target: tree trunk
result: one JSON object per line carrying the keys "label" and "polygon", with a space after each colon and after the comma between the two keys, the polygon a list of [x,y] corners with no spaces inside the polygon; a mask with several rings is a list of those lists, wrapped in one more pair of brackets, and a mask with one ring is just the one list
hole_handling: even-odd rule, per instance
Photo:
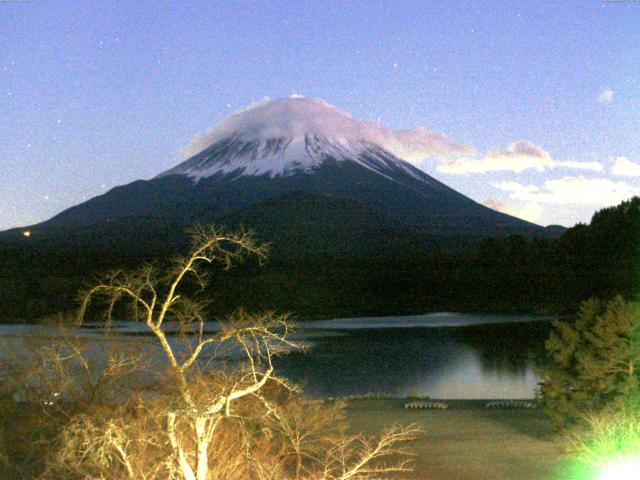
{"label": "tree trunk", "polygon": [[194,420],[197,443],[197,480],[207,480],[208,472],[208,448],[209,442],[206,433],[206,418],[199,417]]}
{"label": "tree trunk", "polygon": [[178,461],[179,468],[185,480],[197,480],[183,450],[179,445],[175,428],[176,414],[172,412],[167,415],[167,432],[170,443],[174,451]]}

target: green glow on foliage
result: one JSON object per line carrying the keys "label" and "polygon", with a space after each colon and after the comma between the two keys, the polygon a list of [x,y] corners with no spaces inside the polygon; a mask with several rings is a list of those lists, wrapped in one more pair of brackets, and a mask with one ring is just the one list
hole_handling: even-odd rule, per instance
{"label": "green glow on foliage", "polygon": [[605,464],[603,468],[599,471],[595,480],[637,480],[640,476],[640,455],[633,457],[624,457],[613,459]]}
{"label": "green glow on foliage", "polygon": [[558,477],[564,480],[640,480],[640,408],[638,400],[634,398],[626,405],[616,410],[608,409],[585,416],[583,425],[572,432],[568,432],[568,438],[573,453],[564,465],[563,474]]}
{"label": "green glow on foliage", "polygon": [[632,455],[627,454],[615,455],[609,458],[601,458],[595,463],[593,459],[579,458],[575,458],[564,464],[561,470],[557,471],[558,475],[553,477],[565,480],[640,480],[640,451],[636,454]]}

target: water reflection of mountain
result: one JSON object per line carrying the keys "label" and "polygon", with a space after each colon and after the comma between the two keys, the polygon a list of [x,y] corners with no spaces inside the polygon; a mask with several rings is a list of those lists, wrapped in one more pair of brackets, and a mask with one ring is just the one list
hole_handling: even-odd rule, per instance
{"label": "water reflection of mountain", "polygon": [[482,368],[488,372],[508,372],[514,374],[524,374],[528,367],[537,361],[544,351],[544,343],[549,334],[551,323],[536,321],[534,322],[522,322],[498,325],[482,325],[462,327],[452,329],[454,338],[458,341],[471,347],[478,353]]}
{"label": "water reflection of mountain", "polygon": [[307,354],[294,353],[278,359],[278,367],[290,378],[305,385],[305,390],[312,395],[344,395],[362,393],[369,391],[394,392],[404,389],[407,383],[417,377],[435,377],[447,370],[447,366],[456,355],[456,341],[443,329],[376,329],[351,331],[345,336],[320,339]]}
{"label": "water reflection of mountain", "polygon": [[485,325],[451,328],[425,328],[342,330],[343,336],[314,339],[314,346],[305,353],[293,353],[279,359],[276,367],[289,378],[303,385],[309,394],[317,396],[330,396],[360,394],[371,391],[403,395],[413,394],[439,396],[450,398],[530,398],[537,380],[531,376],[531,359],[541,351],[548,331],[548,321],[516,324]]}

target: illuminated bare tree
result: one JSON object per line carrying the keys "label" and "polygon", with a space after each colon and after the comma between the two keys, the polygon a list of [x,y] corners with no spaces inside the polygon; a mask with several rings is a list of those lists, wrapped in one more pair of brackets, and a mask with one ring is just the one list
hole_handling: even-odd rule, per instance
{"label": "illuminated bare tree", "polygon": [[[385,473],[408,471],[404,451],[395,446],[416,436],[417,430],[412,427],[385,431],[378,440],[347,436],[332,430],[337,409],[310,403],[296,392],[296,388],[274,373],[273,357],[283,351],[299,347],[291,340],[289,316],[269,312],[256,316],[240,310],[232,315],[214,332],[205,332],[206,301],[197,297],[193,290],[202,291],[209,282],[203,266],[218,263],[226,270],[250,254],[262,262],[266,254],[266,246],[257,244],[249,232],[229,233],[213,228],[200,228],[193,232],[193,245],[189,254],[175,259],[167,272],[154,265],[147,265],[134,272],[116,271],[106,276],[83,294],[76,322],[81,325],[88,317],[101,316],[108,328],[124,303],[135,320],[142,322],[157,341],[168,373],[163,379],[167,386],[115,407],[111,405],[101,412],[76,415],[69,423],[59,440],[45,478],[116,478],[203,480],[215,478],[281,478],[337,480],[376,478]],[[232,368],[225,368],[212,360],[222,357],[231,358]],[[371,465],[382,458],[392,463],[376,467]]]}

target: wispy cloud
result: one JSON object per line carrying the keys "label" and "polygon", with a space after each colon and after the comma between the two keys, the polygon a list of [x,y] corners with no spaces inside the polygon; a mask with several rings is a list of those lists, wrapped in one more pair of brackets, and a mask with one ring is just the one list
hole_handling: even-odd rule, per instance
{"label": "wispy cloud", "polygon": [[613,101],[614,95],[614,91],[610,89],[605,89],[598,95],[597,99],[598,103],[605,104],[610,103]]}
{"label": "wispy cloud", "polygon": [[599,162],[594,161],[590,162],[570,161],[560,161],[556,162],[554,168],[561,168],[579,170],[599,172],[604,172],[604,166]]}
{"label": "wispy cloud", "polygon": [[604,178],[565,177],[563,178],[546,180],[542,186],[526,185],[515,181],[495,182],[491,184],[504,192],[508,192],[511,199],[529,202],[556,205],[583,205],[606,206],[616,204],[628,199],[636,193],[634,188],[622,181],[614,181]]}
{"label": "wispy cloud", "polygon": [[396,131],[378,124],[368,124],[368,139],[379,144],[397,156],[412,163],[421,163],[428,157],[437,157],[443,159],[458,155],[467,155],[476,152],[473,147],[456,142],[444,134],[419,127],[413,129]]}
{"label": "wispy cloud", "polygon": [[623,156],[621,156],[616,158],[614,163],[611,169],[611,174],[618,176],[640,177],[640,164],[634,162]]}
{"label": "wispy cloud", "polygon": [[539,221],[543,213],[543,207],[537,203],[529,203],[520,207],[497,201],[492,199],[488,199],[483,202],[483,205],[495,210],[535,223]]}
{"label": "wispy cloud", "polygon": [[465,157],[446,162],[436,166],[439,172],[450,174],[480,174],[489,172],[506,171],[520,173],[526,170],[544,171],[559,168],[599,171],[603,171],[603,165],[597,162],[560,161],[552,158],[550,154],[541,147],[527,140],[520,140],[510,144],[504,149],[498,148],[491,150],[481,157]]}

